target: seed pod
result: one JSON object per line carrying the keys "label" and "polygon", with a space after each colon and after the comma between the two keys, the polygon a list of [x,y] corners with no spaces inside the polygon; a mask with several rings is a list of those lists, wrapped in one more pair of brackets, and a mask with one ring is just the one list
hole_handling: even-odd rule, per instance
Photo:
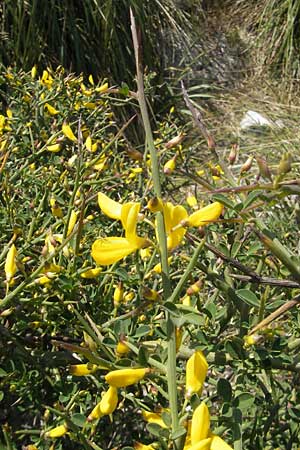
{"label": "seed pod", "polygon": [[235,162],[237,157],[238,151],[238,146],[237,144],[233,144],[228,157],[228,161],[230,165],[233,165]]}
{"label": "seed pod", "polygon": [[137,383],[144,378],[146,374],[150,372],[149,368],[130,368],[126,369],[122,369],[109,372],[105,377],[108,384],[115,387],[125,387]]}
{"label": "seed pod", "polygon": [[289,172],[291,171],[291,165],[292,159],[291,154],[287,152],[283,154],[280,162],[278,168],[278,175],[284,175]]}
{"label": "seed pod", "polygon": [[189,296],[197,294],[200,290],[202,286],[202,280],[199,280],[196,282],[187,289],[186,294]]}
{"label": "seed pod", "polygon": [[267,163],[266,159],[258,156],[256,156],[256,161],[259,169],[259,173],[261,176],[270,180],[272,180],[272,177],[271,172]]}
{"label": "seed pod", "polygon": [[243,172],[247,172],[251,169],[253,160],[253,156],[250,156],[242,166],[240,172],[240,174],[245,173]]}
{"label": "seed pod", "polygon": [[184,135],[185,134],[181,133],[180,134],[176,136],[170,140],[165,144],[165,147],[168,149],[170,149],[178,145],[182,142],[184,138]]}

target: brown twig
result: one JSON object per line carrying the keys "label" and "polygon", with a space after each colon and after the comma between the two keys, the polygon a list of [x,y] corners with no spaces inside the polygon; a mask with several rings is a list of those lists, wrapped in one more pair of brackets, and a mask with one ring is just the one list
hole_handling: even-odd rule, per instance
{"label": "brown twig", "polygon": [[260,329],[264,328],[270,324],[273,321],[284,314],[295,306],[299,304],[300,302],[300,295],[299,295],[294,298],[294,299],[290,300],[281,306],[264,319],[260,322],[253,328],[250,330],[249,335],[253,334],[259,330]]}

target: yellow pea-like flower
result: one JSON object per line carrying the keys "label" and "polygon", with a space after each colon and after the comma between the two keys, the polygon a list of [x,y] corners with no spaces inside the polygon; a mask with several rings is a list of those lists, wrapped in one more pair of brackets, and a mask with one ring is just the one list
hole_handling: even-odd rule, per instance
{"label": "yellow pea-like flower", "polygon": [[191,444],[194,445],[200,441],[207,438],[209,433],[210,425],[210,416],[208,408],[206,403],[202,402],[195,410],[192,417],[191,430]]}
{"label": "yellow pea-like flower", "polygon": [[70,126],[65,121],[64,124],[62,126],[62,131],[65,136],[69,139],[74,142],[77,142],[77,139],[74,134]]}
{"label": "yellow pea-like flower", "polygon": [[188,359],[186,366],[186,397],[188,398],[194,393],[198,393],[202,391],[204,381],[206,377],[208,368],[208,364],[204,355],[201,351],[195,351],[193,355]]}
{"label": "yellow pea-like flower", "polygon": [[57,110],[52,106],[48,103],[45,103],[45,107],[50,115],[54,116],[60,113],[59,112],[58,110]]}
{"label": "yellow pea-like flower", "polygon": [[67,232],[67,236],[69,236],[72,232],[76,223],[78,215],[78,213],[73,210],[72,210],[69,221],[68,226]]}
{"label": "yellow pea-like flower", "polygon": [[87,364],[83,364],[73,365],[70,366],[70,373],[74,376],[84,376],[89,375],[97,371],[98,367],[96,364],[88,363]]}
{"label": "yellow pea-like flower", "polygon": [[155,450],[153,446],[149,445],[146,445],[139,442],[135,442],[134,447],[135,450]]}
{"label": "yellow pea-like flower", "polygon": [[121,357],[127,355],[130,351],[130,349],[126,343],[126,341],[127,340],[123,339],[119,341],[116,347],[116,352],[117,356]]}
{"label": "yellow pea-like flower", "polygon": [[31,75],[32,79],[35,79],[37,74],[37,67],[38,66],[34,65],[31,70]]}
{"label": "yellow pea-like flower", "polygon": [[102,271],[102,268],[93,268],[85,271],[80,274],[81,277],[87,279],[92,279],[98,277]]}
{"label": "yellow pea-like flower", "polygon": [[222,213],[224,206],[220,202],[215,202],[193,213],[186,219],[184,219],[181,223],[182,226],[190,226],[197,227],[204,226],[210,223],[215,221],[219,218]]}
{"label": "yellow pea-like flower", "polygon": [[62,147],[60,143],[56,143],[58,144],[53,144],[49,145],[46,147],[48,151],[55,153],[60,151]]}
{"label": "yellow pea-like flower", "polygon": [[155,423],[159,425],[159,426],[163,428],[167,428],[167,426],[164,422],[160,414],[156,413],[150,411],[142,410],[142,415],[145,421],[146,421],[149,423]]}
{"label": "yellow pea-like flower", "polygon": [[45,433],[45,437],[48,438],[58,438],[64,436],[68,431],[66,425],[60,425]]}
{"label": "yellow pea-like flower", "polygon": [[118,392],[116,387],[112,386],[110,386],[106,393],[103,396],[99,404],[100,412],[101,410],[102,415],[107,415],[112,414],[115,409],[116,409],[118,402]]}
{"label": "yellow pea-like flower", "polygon": [[171,175],[174,171],[176,167],[176,157],[174,157],[168,161],[164,164],[163,171],[165,175]]}
{"label": "yellow pea-like flower", "polygon": [[108,83],[105,83],[99,87],[94,90],[99,93],[105,93],[103,92],[107,91],[108,87],[109,87]]}
{"label": "yellow pea-like flower", "polygon": [[211,444],[212,440],[211,438],[207,438],[191,446],[187,447],[188,449],[189,450],[211,450]]}
{"label": "yellow pea-like flower", "polygon": [[116,306],[117,305],[121,302],[122,302],[124,294],[124,291],[122,282],[120,282],[115,288],[113,296],[114,305]]}
{"label": "yellow pea-like flower", "polygon": [[7,282],[10,282],[11,280],[14,276],[17,270],[16,260],[17,256],[17,250],[14,244],[12,244],[7,254],[4,268]]}
{"label": "yellow pea-like flower", "polygon": [[129,368],[127,369],[122,369],[109,372],[105,377],[108,384],[115,387],[126,387],[133,384],[137,383],[144,378],[146,374],[150,372],[150,368]]}
{"label": "yellow pea-like flower", "polygon": [[213,435],[212,438],[211,443],[210,450],[233,450],[231,446],[230,446],[221,438],[219,436]]}

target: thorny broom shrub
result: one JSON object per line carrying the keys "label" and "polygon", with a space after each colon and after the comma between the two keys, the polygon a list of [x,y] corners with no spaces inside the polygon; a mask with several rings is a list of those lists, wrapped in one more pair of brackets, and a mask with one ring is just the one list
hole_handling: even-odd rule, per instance
{"label": "thorny broom shrub", "polygon": [[[217,151],[213,139],[185,92],[185,100],[201,133],[198,148],[187,145],[190,125],[180,123],[172,109],[152,136],[142,89],[142,74],[138,65],[138,95],[125,89],[111,88],[105,81],[95,84],[93,78],[65,74],[63,70],[23,73],[3,68],[1,81],[6,90],[0,122],[1,176],[0,206],[1,246],[1,357],[0,384],[2,447],[36,449],[167,449],[170,444],[177,449],[294,449],[299,445],[299,316],[297,309],[300,273],[297,251],[299,212],[296,198],[299,188],[299,178],[288,153],[279,155],[270,167],[265,159],[241,154],[238,161],[238,145]],[[111,108],[116,105],[141,111],[147,138],[145,147],[130,148],[123,133],[128,123],[118,129]]]}

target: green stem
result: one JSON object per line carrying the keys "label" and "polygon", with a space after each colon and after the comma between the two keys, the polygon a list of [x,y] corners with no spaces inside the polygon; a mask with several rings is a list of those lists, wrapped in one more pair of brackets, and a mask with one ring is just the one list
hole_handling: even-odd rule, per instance
{"label": "green stem", "polygon": [[[146,143],[150,153],[153,184],[155,195],[161,199],[161,188],[158,158],[154,143],[147,107],[144,91],[143,73],[140,58],[140,50],[134,16],[130,9],[132,35],[135,55],[138,93],[138,99],[146,136]],[[174,435],[179,429],[178,406],[176,376],[176,344],[175,327],[170,313],[168,311],[166,316],[168,335],[168,351],[167,374],[167,378],[169,399],[172,423],[172,431]],[[168,260],[167,243],[164,220],[163,214],[160,211],[157,215],[157,228],[161,262],[162,268],[162,274],[163,296],[166,302],[171,296],[171,284],[170,280]],[[179,450],[178,444],[174,440],[174,448]]]}

